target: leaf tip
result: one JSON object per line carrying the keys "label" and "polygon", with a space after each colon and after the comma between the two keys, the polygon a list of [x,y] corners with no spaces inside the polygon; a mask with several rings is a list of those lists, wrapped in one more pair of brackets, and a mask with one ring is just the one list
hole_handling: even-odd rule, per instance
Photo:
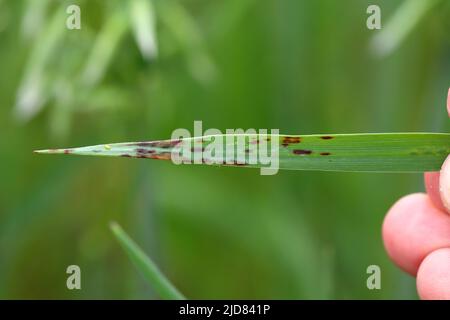
{"label": "leaf tip", "polygon": [[44,149],[40,150],[33,150],[33,153],[38,154],[49,154],[50,152],[51,151],[47,149]]}
{"label": "leaf tip", "polygon": [[44,149],[40,150],[33,150],[33,153],[38,154],[60,154],[69,153],[65,150],[67,149]]}
{"label": "leaf tip", "polygon": [[115,221],[110,221],[109,223],[109,227],[112,232],[115,233],[119,230],[121,229],[121,228],[117,222]]}

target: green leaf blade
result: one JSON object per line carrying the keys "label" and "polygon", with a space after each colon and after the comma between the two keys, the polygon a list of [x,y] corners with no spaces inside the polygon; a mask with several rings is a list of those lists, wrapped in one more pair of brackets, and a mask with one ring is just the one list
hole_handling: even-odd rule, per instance
{"label": "green leaf blade", "polygon": [[132,262],[145,278],[152,286],[156,292],[161,298],[171,300],[184,300],[186,299],[176,288],[163,274],[156,265],[144,252],[125,232],[116,222],[111,222],[110,228],[119,243],[127,254]]}
{"label": "green leaf blade", "polygon": [[[284,148],[280,147],[280,168],[291,169],[333,171],[394,172],[417,172],[438,171],[445,159],[450,153],[450,135],[437,133],[384,133],[380,134],[352,134],[318,135],[304,136],[299,144],[290,144]],[[298,150],[305,151],[305,155],[299,154]]]}
{"label": "green leaf blade", "polygon": [[[450,152],[450,134],[444,133],[368,133],[364,134],[293,135],[272,135],[242,134],[220,135],[157,141],[119,143],[67,149],[58,149],[38,150],[37,153],[53,153],[81,155],[109,156],[171,160],[173,152],[181,150],[181,146],[186,143],[192,151],[185,160],[190,163],[194,163],[195,153],[200,152],[204,163],[229,166],[235,166],[256,168],[269,167],[259,162],[255,164],[249,160],[249,156],[254,152],[258,153],[260,145],[266,144],[271,152],[277,151],[279,156],[279,169],[294,170],[343,171],[376,172],[418,172],[439,171],[442,164]],[[214,156],[205,156],[205,151],[212,142],[217,140],[223,141],[223,147],[215,152]],[[229,159],[226,148],[231,146],[235,151]],[[244,149],[240,151],[238,141],[244,139]],[[245,162],[237,162],[243,158]]]}

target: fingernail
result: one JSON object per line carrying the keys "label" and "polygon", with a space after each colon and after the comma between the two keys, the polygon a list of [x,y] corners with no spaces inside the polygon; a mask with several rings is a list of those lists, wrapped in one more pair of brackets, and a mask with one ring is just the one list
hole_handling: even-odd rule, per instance
{"label": "fingernail", "polygon": [[440,193],[440,172],[426,172],[424,175],[424,179],[426,191],[435,207],[439,209],[444,212],[448,211],[447,210],[445,206],[443,205]]}
{"label": "fingernail", "polygon": [[448,91],[447,102],[447,110],[450,118],[450,87]]}
{"label": "fingernail", "polygon": [[442,202],[445,207],[450,214],[450,156],[448,156],[442,167],[440,175],[439,184],[439,189]]}

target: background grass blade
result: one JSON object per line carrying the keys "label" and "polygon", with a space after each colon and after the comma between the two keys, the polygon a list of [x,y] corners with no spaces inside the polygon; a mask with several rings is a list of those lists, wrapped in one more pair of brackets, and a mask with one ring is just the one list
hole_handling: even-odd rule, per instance
{"label": "background grass blade", "polygon": [[50,78],[46,71],[48,67],[57,53],[60,45],[65,35],[66,28],[61,27],[64,23],[65,16],[63,7],[60,7],[52,16],[48,18],[45,26],[35,40],[29,56],[27,64],[25,68],[23,77],[18,88],[16,100],[14,109],[15,115],[19,121],[26,122],[32,118],[42,109],[49,97],[50,93],[48,86],[48,82]]}
{"label": "background grass blade", "polygon": [[[209,136],[171,140],[121,143],[66,149],[58,149],[38,150],[37,153],[59,153],[84,155],[128,157],[171,160],[172,152],[180,149],[183,143],[188,143],[192,152],[186,157],[192,164],[196,152],[203,152],[210,142],[219,139],[223,140],[223,148],[208,158],[203,153],[203,158],[208,163],[215,162],[213,164],[252,167],[261,167],[265,165],[249,163],[250,156],[258,152],[259,146],[264,142],[273,153],[278,147],[279,155],[279,168],[293,170],[350,171],[385,172],[415,172],[438,171],[450,151],[450,134],[440,133],[383,133],[379,134],[346,134],[293,136],[289,135],[263,136],[255,134]],[[231,158],[229,154],[225,155],[228,146],[232,145],[235,151]],[[238,148],[238,139],[245,139],[244,148]]]}
{"label": "background grass blade", "polygon": [[180,49],[184,52],[187,66],[192,76],[198,81],[204,85],[208,85],[215,80],[217,71],[216,66],[207,49],[206,42],[200,28],[197,24],[195,20],[187,10],[178,1],[168,0],[162,1],[155,1],[155,8],[163,25],[168,29]]}
{"label": "background grass blade", "polygon": [[381,56],[386,56],[393,52],[404,40],[412,31],[421,20],[425,17],[429,10],[435,6],[441,0],[429,0],[425,1],[419,0],[405,0],[395,14],[382,29],[372,40],[372,46],[377,54]]}
{"label": "background grass blade", "polygon": [[133,33],[140,51],[143,57],[148,60],[151,60],[157,57],[158,51],[158,46],[156,36],[155,23],[155,15],[152,1],[148,0],[133,0],[129,2],[129,12]]}
{"label": "background grass blade", "polygon": [[125,232],[116,222],[111,222],[110,227],[114,235],[128,255],[133,263],[139,271],[141,271],[145,278],[152,286],[159,296],[164,299],[175,300],[183,300],[185,298],[175,287],[162,273],[156,265],[130,237]]}
{"label": "background grass blade", "polygon": [[101,81],[105,74],[115,54],[124,35],[129,30],[129,22],[123,12],[123,8],[120,6],[111,11],[108,18],[105,22],[97,36],[94,44],[84,67],[82,78],[84,83],[89,87],[93,87]]}

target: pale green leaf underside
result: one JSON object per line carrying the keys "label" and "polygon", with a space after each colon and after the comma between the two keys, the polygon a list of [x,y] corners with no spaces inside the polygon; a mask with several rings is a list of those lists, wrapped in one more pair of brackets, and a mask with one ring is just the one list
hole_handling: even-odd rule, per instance
{"label": "pale green leaf underside", "polygon": [[[438,171],[450,151],[450,134],[444,133],[381,133],[379,134],[338,134],[316,135],[260,135],[250,134],[205,136],[175,140],[117,143],[67,149],[52,149],[35,151],[39,153],[56,153],[81,155],[129,157],[171,160],[172,151],[180,149],[180,143],[188,143],[192,145],[191,154],[187,160],[193,160],[196,153],[203,154],[204,164],[215,160],[217,165],[249,167],[265,167],[269,165],[253,164],[249,163],[249,156],[256,152],[258,157],[260,145],[268,144],[270,150],[278,150],[279,156],[279,168],[293,170],[350,171],[383,172],[415,172]],[[223,140],[223,149],[217,149],[214,154],[205,155],[204,151],[211,147],[211,142]],[[235,149],[234,155],[223,157],[227,146]],[[237,148],[237,139],[245,139],[244,149]]]}

